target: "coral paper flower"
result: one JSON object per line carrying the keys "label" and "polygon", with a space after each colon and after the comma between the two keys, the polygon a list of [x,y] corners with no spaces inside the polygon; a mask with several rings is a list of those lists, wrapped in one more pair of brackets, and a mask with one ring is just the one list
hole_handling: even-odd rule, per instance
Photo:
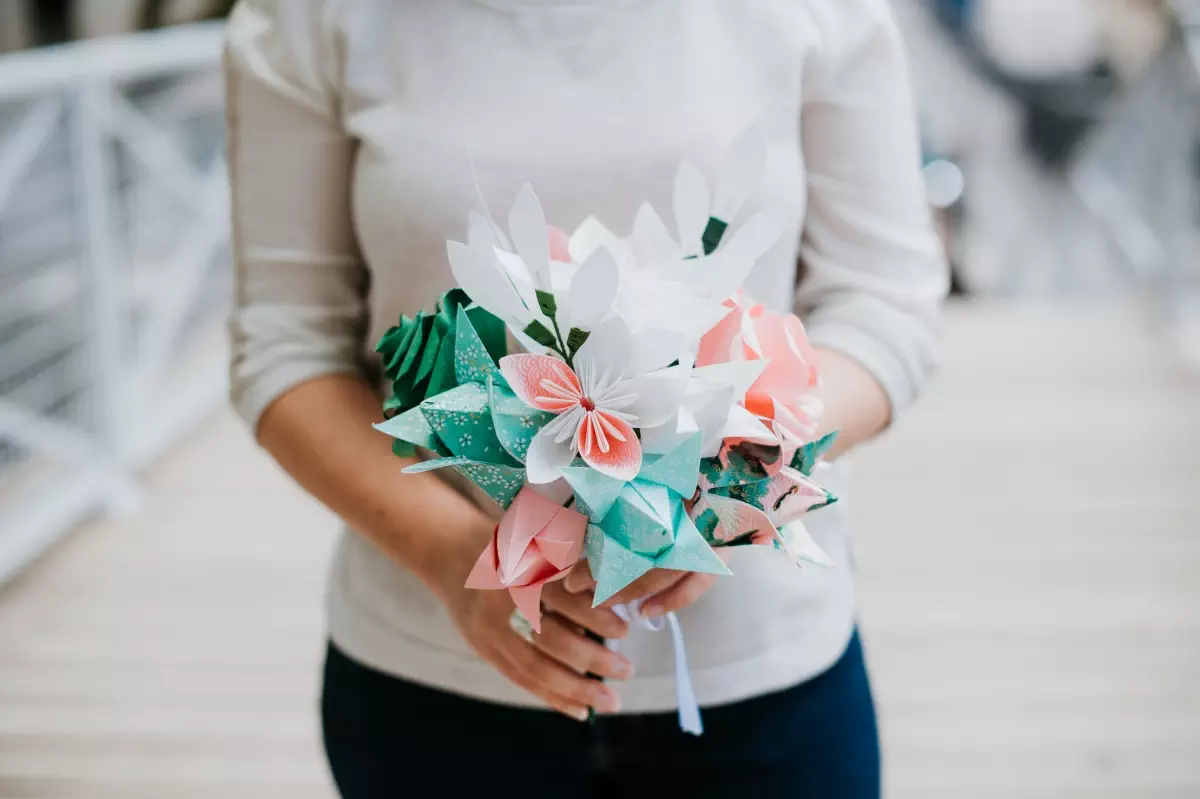
{"label": "coral paper flower", "polygon": [[743,403],[746,409],[773,426],[785,446],[794,446],[809,439],[815,431],[821,405],[811,393],[818,383],[819,356],[809,343],[801,320],[793,314],[781,314],[767,310],[760,304],[753,304],[740,293],[724,303],[730,310],[724,319],[703,337],[697,357],[698,366],[740,361],[766,360],[768,364],[746,393]]}
{"label": "coral paper flower", "polygon": [[563,577],[581,556],[587,527],[587,517],[577,511],[563,507],[527,485],[516,497],[495,529],[492,539],[477,561],[466,582],[466,587],[477,589],[507,589],[516,605],[531,623],[535,631],[540,632],[540,593],[546,584]]}
{"label": "coral paper flower", "polygon": [[531,483],[553,482],[578,454],[587,465],[614,479],[630,481],[638,474],[642,463],[642,447],[633,426],[652,427],[664,423],[679,407],[683,381],[674,375],[646,373],[672,363],[678,350],[665,332],[658,331],[655,342],[633,342],[623,322],[613,318],[598,327],[574,356],[576,369],[554,356],[527,354],[508,355],[500,360],[500,369],[513,391],[530,407],[557,415],[534,436],[526,457],[527,476]]}

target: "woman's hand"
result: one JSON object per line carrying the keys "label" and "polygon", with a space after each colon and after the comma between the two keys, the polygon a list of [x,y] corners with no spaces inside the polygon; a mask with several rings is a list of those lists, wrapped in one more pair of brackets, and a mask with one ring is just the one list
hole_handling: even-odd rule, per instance
{"label": "woman's hand", "polygon": [[600,712],[612,713],[619,709],[619,700],[613,689],[598,680],[584,676],[588,673],[611,679],[626,679],[633,673],[627,658],[590,639],[583,633],[583,626],[606,638],[620,638],[627,634],[627,625],[609,609],[591,609],[589,596],[566,593],[560,582],[548,584],[543,592],[544,611],[540,632],[527,641],[511,628],[510,619],[515,607],[507,592],[463,588],[466,571],[462,568],[447,568],[437,590],[459,631],[478,655],[512,682],[537,696],[554,709],[577,720],[587,720],[589,706]]}
{"label": "woman's hand", "polygon": [[[720,575],[655,568],[643,575],[617,594],[605,602],[597,610],[641,600],[640,612],[644,617],[653,618],[683,609],[695,602],[716,583]],[[586,561],[580,561],[563,581],[565,591],[585,599],[589,604],[596,584]],[[729,556],[726,550],[717,549],[716,554],[726,562]]]}

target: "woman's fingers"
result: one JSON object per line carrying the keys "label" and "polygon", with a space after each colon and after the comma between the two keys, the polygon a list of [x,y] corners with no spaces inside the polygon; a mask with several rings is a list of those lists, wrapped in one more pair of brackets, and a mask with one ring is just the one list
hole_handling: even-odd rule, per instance
{"label": "woman's fingers", "polygon": [[574,718],[586,718],[588,708],[592,707],[601,712],[612,713],[619,710],[619,700],[615,692],[599,680],[588,678],[564,666],[535,647],[513,636],[513,645],[505,649],[505,662],[502,669],[507,677],[517,684],[546,701],[550,706]]}
{"label": "woman's fingers", "polygon": [[577,594],[592,591],[597,584],[591,574],[588,561],[584,559],[575,565],[563,580],[563,586],[568,593]]}
{"label": "woman's fingers", "polygon": [[624,638],[628,633],[628,624],[608,607],[592,608],[592,592],[576,594],[570,593],[559,581],[548,585],[543,589],[542,600],[543,606],[574,623],[603,637],[617,639]]}
{"label": "woman's fingers", "polygon": [[611,607],[615,605],[627,604],[634,601],[661,594],[690,574],[690,572],[654,568],[636,580],[617,594],[603,603],[603,607]]}
{"label": "woman's fingers", "polygon": [[641,607],[641,614],[652,619],[670,612],[678,611],[692,604],[714,585],[719,576],[705,573],[690,573],[684,578],[675,583],[660,593],[648,598]]}
{"label": "woman's fingers", "polygon": [[577,627],[553,616],[544,616],[542,620],[542,631],[533,638],[535,646],[558,661],[577,672],[593,674],[603,678],[626,679],[632,676],[632,665],[624,656],[582,635]]}

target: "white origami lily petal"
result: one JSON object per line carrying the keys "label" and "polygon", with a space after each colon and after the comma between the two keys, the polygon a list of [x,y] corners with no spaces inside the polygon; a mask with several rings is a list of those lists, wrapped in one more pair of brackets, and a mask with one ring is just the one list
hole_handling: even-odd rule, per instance
{"label": "white origami lily petal", "polygon": [[570,283],[565,310],[565,320],[567,328],[574,327],[589,331],[601,322],[611,309],[619,288],[620,271],[609,249],[599,248],[576,271]]}
{"label": "white origami lily petal", "polygon": [[727,223],[733,220],[747,198],[762,178],[766,159],[766,138],[764,128],[758,123],[744,130],[729,147],[716,186],[711,215]]}
{"label": "white origami lily petal", "polygon": [[624,381],[620,384],[621,392],[626,392],[634,398],[620,407],[620,411],[636,417],[631,423],[644,431],[664,425],[669,420],[680,411],[686,379],[661,372],[656,374],[644,375]]}
{"label": "white origami lily petal", "polygon": [[526,454],[526,475],[529,482],[533,484],[551,483],[561,478],[563,469],[571,465],[575,457],[575,451],[571,444],[555,441],[558,430],[548,424],[539,431],[532,440]]}
{"label": "white origami lily petal", "polygon": [[635,374],[629,367],[632,343],[626,323],[617,315],[602,322],[592,330],[591,334],[575,355],[574,362],[581,381],[595,383],[602,382],[609,383],[624,374]]}
{"label": "white origami lily petal", "polygon": [[743,283],[758,259],[772,248],[780,239],[791,217],[791,210],[785,206],[774,205],[757,212],[735,230],[719,250],[707,259],[703,269],[703,280],[708,296],[724,299],[734,294]]}
{"label": "white origami lily petal", "polygon": [[709,384],[732,386],[735,397],[743,397],[753,384],[761,375],[769,363],[767,360],[740,361],[713,364],[708,366],[694,368],[691,372],[691,379]]}
{"label": "white origami lily petal", "polygon": [[687,351],[687,337],[683,331],[659,328],[644,328],[631,337],[631,352],[626,370],[631,374],[642,374],[664,368],[679,360]]}
{"label": "white origami lily petal", "polygon": [[550,290],[550,273],[549,232],[541,205],[530,184],[524,184],[521,189],[509,213],[509,232],[515,248],[528,269],[535,288]]}
{"label": "white origami lily petal", "polygon": [[627,243],[606,227],[594,217],[587,217],[571,235],[568,244],[568,252],[575,263],[584,263],[601,247],[608,249],[620,267],[625,268],[635,266],[636,258]]}
{"label": "white origami lily petal", "polygon": [[756,416],[740,405],[733,405],[729,410],[728,416],[720,435],[721,440],[728,438],[745,439],[760,443],[769,444],[778,443],[778,436]]}
{"label": "white origami lily petal", "polygon": [[630,244],[639,263],[648,264],[673,261],[681,257],[680,246],[672,237],[663,221],[649,203],[644,203],[636,215]]}
{"label": "white origami lily petal", "polygon": [[703,252],[702,238],[710,213],[710,195],[704,176],[696,166],[685,160],[680,167],[675,180],[673,196],[673,208],[682,251],[684,255],[699,255]]}
{"label": "white origami lily petal", "polygon": [[507,274],[496,261],[460,242],[447,241],[447,250],[452,272],[458,284],[473,301],[501,319],[518,322],[528,318],[529,313]]}
{"label": "white origami lily petal", "polygon": [[470,248],[485,255],[490,255],[500,244],[495,227],[487,217],[475,211],[471,211],[468,215],[468,234],[467,243]]}

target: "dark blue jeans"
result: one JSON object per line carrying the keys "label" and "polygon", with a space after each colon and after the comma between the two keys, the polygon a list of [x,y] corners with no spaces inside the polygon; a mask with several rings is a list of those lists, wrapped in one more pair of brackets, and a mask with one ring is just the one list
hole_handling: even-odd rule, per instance
{"label": "dark blue jeans", "polygon": [[874,708],[857,634],[840,660],[826,672],[796,687],[734,704],[704,709],[705,734],[697,738],[680,732],[675,713],[604,717],[591,726],[551,713],[482,702],[409,683],[358,664],[330,645],[325,668],[322,713],[326,751],[335,779],[344,799],[480,796],[489,799],[573,799],[577,797],[692,799],[715,797],[765,799],[879,799],[880,763]]}

